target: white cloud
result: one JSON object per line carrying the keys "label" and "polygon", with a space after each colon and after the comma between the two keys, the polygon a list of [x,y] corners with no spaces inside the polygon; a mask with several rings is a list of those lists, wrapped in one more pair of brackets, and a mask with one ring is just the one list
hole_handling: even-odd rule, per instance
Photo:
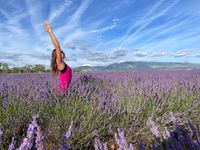
{"label": "white cloud", "polygon": [[[188,23],[194,19],[195,15],[194,16],[190,16],[185,19],[184,19],[180,21],[176,24],[170,25],[164,29],[162,30],[161,30],[146,40],[144,41],[147,42],[148,42],[152,40],[161,35],[167,34],[174,31],[174,32],[179,31],[182,29],[181,26],[184,27],[186,26],[182,26],[187,23]],[[199,14],[200,11],[196,13],[197,14]]]}
{"label": "white cloud", "polygon": [[117,25],[117,23],[119,19],[115,18],[117,19],[113,19],[113,24],[111,26],[107,26],[100,29],[95,29],[89,32],[93,33],[97,33],[104,32],[108,30],[110,30],[116,27]]}
{"label": "white cloud", "polygon": [[26,29],[22,27],[21,21],[27,17],[27,14],[20,11],[15,11],[17,12],[13,12],[12,14],[5,12],[4,16],[6,16],[6,20],[0,26],[1,26],[0,31],[0,37],[2,45],[1,44],[1,49],[11,50],[16,51],[24,50],[24,47],[26,47],[29,39],[31,37],[29,33]]}
{"label": "white cloud", "polygon": [[79,21],[81,17],[87,9],[92,2],[94,0],[86,0],[82,1],[82,2],[78,9],[77,10],[70,18],[69,24],[71,24],[75,23],[75,24]]}
{"label": "white cloud", "polygon": [[166,51],[160,50],[155,51],[151,52],[152,53],[148,56],[155,57],[164,56],[168,55]]}
{"label": "white cloud", "polygon": [[92,64],[90,64],[86,63],[88,64],[84,64],[81,66],[92,66]]}
{"label": "white cloud", "polygon": [[133,53],[137,56],[141,57],[149,55],[148,54],[148,53],[142,50],[135,49],[134,51],[133,49]]}
{"label": "white cloud", "polygon": [[62,2],[58,7],[57,5],[56,9],[54,3],[52,3],[51,11],[48,19],[49,22],[52,22],[57,18],[65,11],[66,11],[66,9],[70,7],[72,3],[72,1],[70,0],[65,0],[63,4]]}
{"label": "white cloud", "polygon": [[179,57],[191,56],[193,52],[190,50],[181,50],[183,51],[179,51],[172,54],[172,56]]}
{"label": "white cloud", "polygon": [[79,21],[89,6],[92,2],[92,0],[85,0],[87,1],[83,1],[74,13],[75,14],[72,14],[69,18],[68,22],[57,29],[56,28],[55,32],[58,38],[59,36],[63,37],[64,34],[68,36],[64,37],[62,41],[63,41],[63,45],[65,45],[69,42],[74,39],[79,38],[88,33],[85,32],[87,31],[83,31],[79,26]]}
{"label": "white cloud", "polygon": [[159,2],[155,4],[151,10],[138,21],[135,23],[133,23],[133,24],[127,31],[123,37],[121,38],[119,44],[120,42],[120,48],[122,46],[122,42],[128,38],[130,33],[131,33],[134,28],[142,24],[145,19],[149,17],[152,13],[154,13],[157,8],[164,2],[164,0],[160,0]]}
{"label": "white cloud", "polygon": [[50,56],[49,54],[41,53],[31,53],[19,52],[7,51],[5,52],[0,52],[0,60],[3,60],[3,62],[10,64],[14,67],[17,66],[25,66],[27,64],[46,64],[46,66],[49,66],[50,60]]}
{"label": "white cloud", "polygon": [[156,15],[152,16],[149,18],[148,19],[145,23],[142,23],[144,24],[140,26],[135,32],[124,39],[122,41],[120,44],[120,48],[122,46],[133,37],[136,35],[143,29],[152,22],[158,18],[163,15],[168,11],[181,0],[175,0],[174,2],[165,9],[160,12],[161,13],[156,13]]}
{"label": "white cloud", "polygon": [[43,31],[43,26],[44,18],[42,18],[43,14],[43,12],[44,2],[39,0],[25,0],[25,1],[27,5],[27,11],[26,13],[28,14],[30,22],[31,22],[32,28],[36,36],[40,37],[42,35]]}

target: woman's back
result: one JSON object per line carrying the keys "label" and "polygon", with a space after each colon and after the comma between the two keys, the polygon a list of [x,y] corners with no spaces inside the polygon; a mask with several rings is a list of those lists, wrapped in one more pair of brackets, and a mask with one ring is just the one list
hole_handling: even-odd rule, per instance
{"label": "woman's back", "polygon": [[59,85],[59,89],[64,92],[66,91],[71,81],[72,75],[72,71],[70,67],[66,64],[65,65],[64,69],[60,71],[59,76],[60,80]]}

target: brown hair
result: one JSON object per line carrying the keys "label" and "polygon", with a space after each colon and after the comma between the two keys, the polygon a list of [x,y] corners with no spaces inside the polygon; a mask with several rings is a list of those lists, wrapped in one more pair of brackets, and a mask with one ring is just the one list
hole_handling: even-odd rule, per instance
{"label": "brown hair", "polygon": [[[56,53],[56,49],[55,48],[52,52],[51,63],[51,71],[54,77],[56,77],[58,75],[59,71],[57,67],[56,59],[57,57]],[[62,51],[60,52],[64,54],[64,52]]]}

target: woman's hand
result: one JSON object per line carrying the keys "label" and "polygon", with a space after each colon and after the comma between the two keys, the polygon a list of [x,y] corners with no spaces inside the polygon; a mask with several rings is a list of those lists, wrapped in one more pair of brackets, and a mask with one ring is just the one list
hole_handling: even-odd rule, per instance
{"label": "woman's hand", "polygon": [[52,31],[52,29],[48,21],[45,21],[45,25],[44,23],[46,31],[49,33],[53,32]]}

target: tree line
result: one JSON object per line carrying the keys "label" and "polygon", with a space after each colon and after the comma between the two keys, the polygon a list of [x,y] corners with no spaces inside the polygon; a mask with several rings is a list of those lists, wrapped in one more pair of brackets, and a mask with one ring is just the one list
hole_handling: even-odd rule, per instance
{"label": "tree line", "polygon": [[26,65],[22,67],[16,67],[10,68],[8,64],[6,63],[4,63],[0,62],[0,73],[33,73],[46,72],[50,72],[50,69],[46,69],[44,65],[40,64],[30,65]]}
{"label": "tree line", "polygon": [[[46,69],[44,65],[41,64],[29,65],[28,64],[22,67],[16,67],[10,68],[8,64],[6,63],[4,63],[0,62],[0,73],[39,73],[46,72],[50,72],[50,69]],[[73,68],[73,70],[72,68],[73,72],[81,72],[84,71],[79,68]]]}

